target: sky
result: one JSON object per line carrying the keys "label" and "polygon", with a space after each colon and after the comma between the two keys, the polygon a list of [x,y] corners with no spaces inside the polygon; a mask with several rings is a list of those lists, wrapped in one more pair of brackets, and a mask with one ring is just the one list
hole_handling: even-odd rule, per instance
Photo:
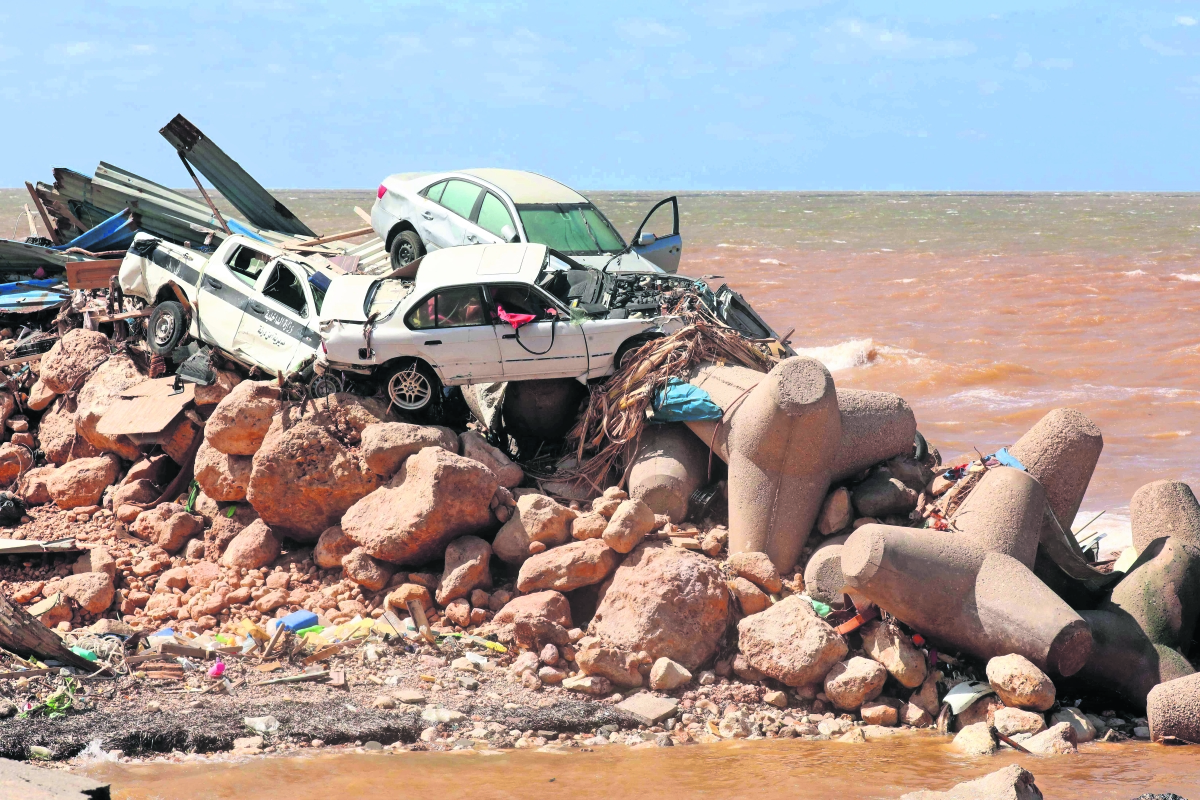
{"label": "sky", "polygon": [[268,187],[365,188],[396,172],[491,166],[533,170],[581,189],[740,190],[1193,191],[1200,187],[1200,2],[1066,2],[1062,0],[745,0],[564,2],[376,0],[61,0],[0,3],[0,187],[50,179],[55,165],[89,173],[101,159],[173,187],[190,180],[158,130],[181,112]]}

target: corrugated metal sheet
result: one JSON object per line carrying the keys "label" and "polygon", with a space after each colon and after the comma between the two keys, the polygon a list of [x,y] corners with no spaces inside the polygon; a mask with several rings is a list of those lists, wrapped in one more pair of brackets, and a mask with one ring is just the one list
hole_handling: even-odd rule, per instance
{"label": "corrugated metal sheet", "polygon": [[61,279],[43,279],[0,284],[0,315],[11,314],[27,314],[58,307],[69,299],[70,293],[61,283]]}
{"label": "corrugated metal sheet", "polygon": [[187,161],[204,175],[230,204],[234,206],[253,226],[279,232],[314,237],[315,233],[191,123],[180,114],[159,131],[176,150],[183,154]]}
{"label": "corrugated metal sheet", "polygon": [[0,239],[0,271],[11,270],[30,272],[40,267],[55,271],[61,272],[69,261],[85,260],[79,255],[61,253],[46,247],[13,240]]}
{"label": "corrugated metal sheet", "polygon": [[68,242],[50,248],[57,251],[64,251],[75,248],[97,253],[127,249],[140,225],[140,218],[128,208],[113,215],[103,222]]}

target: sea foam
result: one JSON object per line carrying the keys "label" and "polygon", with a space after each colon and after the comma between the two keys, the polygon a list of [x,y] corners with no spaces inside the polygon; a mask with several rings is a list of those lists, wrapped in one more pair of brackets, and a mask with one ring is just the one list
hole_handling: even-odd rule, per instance
{"label": "sea foam", "polygon": [[824,364],[831,372],[835,372],[858,367],[867,366],[875,360],[877,353],[873,340],[868,338],[848,341],[825,347],[799,348],[796,351],[798,355],[814,358]]}

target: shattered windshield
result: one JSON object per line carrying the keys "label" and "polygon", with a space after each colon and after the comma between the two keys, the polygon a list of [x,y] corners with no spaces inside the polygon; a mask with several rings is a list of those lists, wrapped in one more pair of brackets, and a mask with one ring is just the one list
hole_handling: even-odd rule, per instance
{"label": "shattered windshield", "polygon": [[529,242],[542,244],[567,255],[593,255],[618,252],[624,248],[624,242],[604,216],[592,204],[521,204],[517,208]]}
{"label": "shattered windshield", "polygon": [[378,313],[382,315],[389,315],[406,296],[411,293],[414,287],[414,283],[398,279],[381,279],[374,282],[367,293],[364,305],[364,314],[369,317],[373,313]]}

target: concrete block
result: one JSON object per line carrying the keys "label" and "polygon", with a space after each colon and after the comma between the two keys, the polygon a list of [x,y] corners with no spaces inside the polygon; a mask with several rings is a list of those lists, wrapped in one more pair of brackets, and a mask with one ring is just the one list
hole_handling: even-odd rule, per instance
{"label": "concrete block", "polygon": [[1139,554],[1154,540],[1165,537],[1176,537],[1195,547],[1200,547],[1200,506],[1190,486],[1183,482],[1161,480],[1142,486],[1134,494],[1131,500],[1130,509],[1133,543]]}
{"label": "concrete block", "polygon": [[1156,741],[1169,736],[1195,744],[1200,744],[1200,674],[1193,674],[1163,683],[1153,688],[1148,694],[1147,709],[1151,740]]}
{"label": "concrete block", "polygon": [[1103,439],[1099,428],[1081,412],[1070,408],[1060,408],[1049,412],[1009,449],[1009,453],[1023,464],[1030,475],[1043,485],[1049,505],[1065,530],[1070,528],[1084,496],[1103,447]]}
{"label": "concrete block", "polygon": [[1033,569],[1042,526],[1046,495],[1042,485],[1027,473],[1011,467],[999,467],[990,470],[984,475],[951,519],[952,526],[969,538],[975,544],[987,551],[1009,555],[1029,568]]}
{"label": "concrete block", "polygon": [[628,483],[630,496],[644,501],[656,514],[668,515],[673,523],[682,522],[686,516],[689,498],[694,491],[707,483],[709,446],[682,424],[649,424],[643,431],[640,444],[629,473]]}

